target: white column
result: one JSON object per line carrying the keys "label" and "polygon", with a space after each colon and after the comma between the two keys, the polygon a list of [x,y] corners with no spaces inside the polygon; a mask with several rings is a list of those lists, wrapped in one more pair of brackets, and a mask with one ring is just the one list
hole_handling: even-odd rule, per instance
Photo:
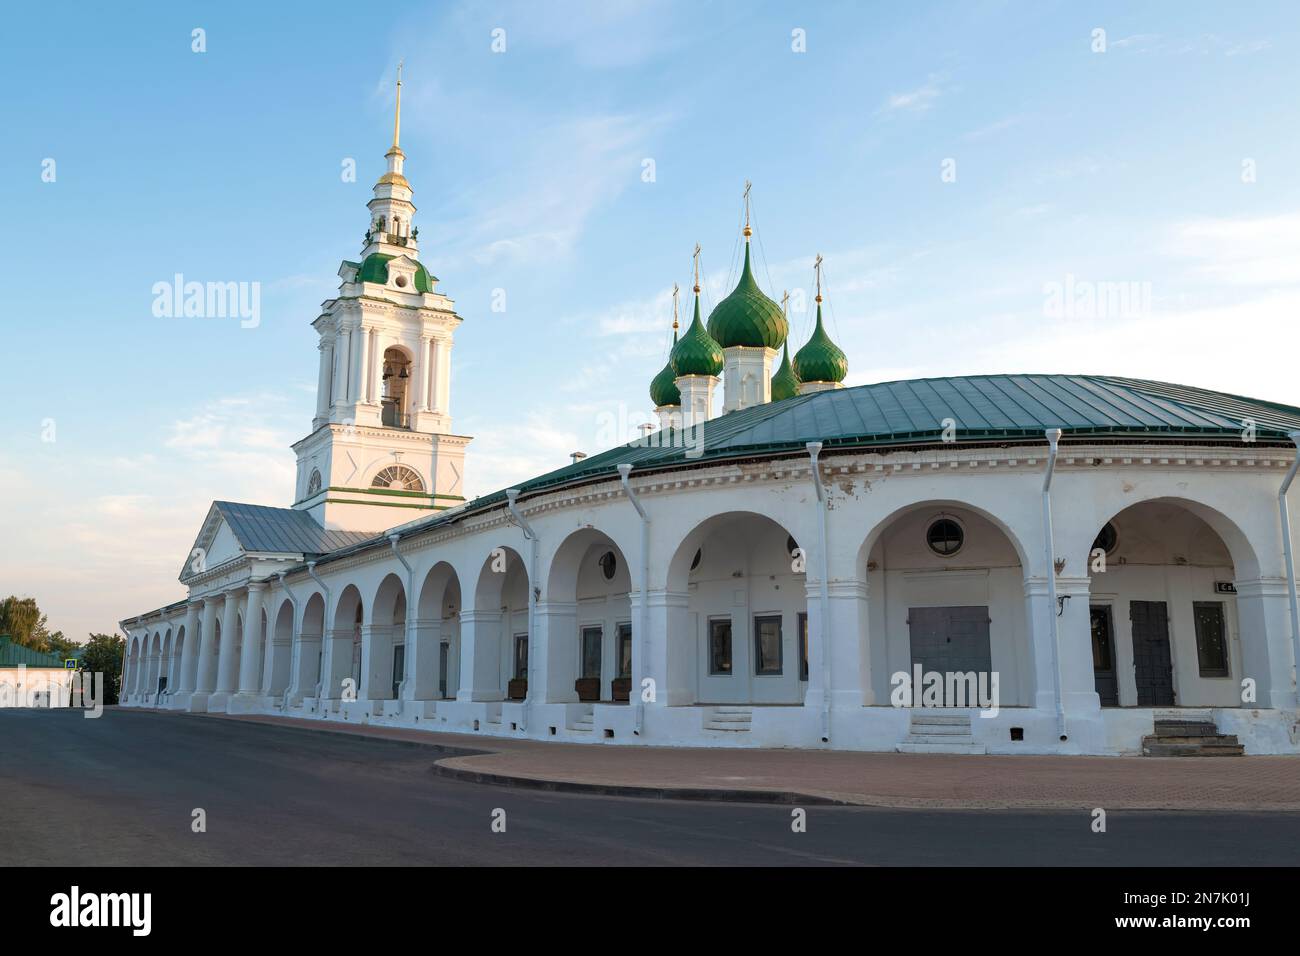
{"label": "white column", "polygon": [[[351,677],[353,635],[353,627],[344,627],[329,630],[328,641],[322,660],[322,668],[320,698],[325,699],[341,699],[343,691],[343,681]],[[361,696],[358,688],[358,697]]]}
{"label": "white column", "polygon": [[575,682],[579,675],[579,644],[577,602],[546,601],[536,604],[535,621],[535,634],[530,635],[530,671],[536,687],[531,681],[528,688],[528,700],[540,703],[574,702],[578,700]]}
{"label": "white column", "polygon": [[349,398],[349,375],[351,343],[351,333],[349,329],[343,328],[339,331],[337,346],[335,352],[335,370],[332,389],[334,405],[347,405]]}
{"label": "white column", "polygon": [[[633,694],[640,694],[643,679],[649,678],[654,681],[655,701],[647,703],[647,707],[686,705],[694,702],[698,685],[696,666],[699,651],[697,634],[692,630],[688,593],[651,589],[646,616],[647,634],[639,636],[644,645],[640,650],[634,646]],[[639,639],[636,631],[638,594],[631,595],[633,603],[634,642]]]}
{"label": "white column", "polygon": [[460,701],[499,701],[504,697],[501,685],[501,642],[502,614],[498,611],[467,610],[461,612],[460,678],[456,699]]}
{"label": "white column", "polygon": [[359,340],[354,350],[355,372],[352,399],[359,403],[369,403],[369,384],[371,377],[369,365],[372,330],[363,327],[358,330],[357,336]]}
{"label": "white column", "polygon": [[260,679],[259,668],[263,663],[262,609],[268,586],[263,582],[250,582],[248,589],[247,606],[244,619],[244,635],[238,682],[238,692],[240,697],[255,698],[260,690]]}
{"label": "white column", "polygon": [[419,347],[417,351],[412,374],[415,387],[415,411],[426,411],[429,406],[429,387],[430,341],[428,336],[421,335]]}
{"label": "white column", "polygon": [[406,644],[406,677],[403,689],[403,700],[432,700],[437,698],[441,675],[439,669],[441,634],[441,619],[413,619],[408,621],[408,638]]}
{"label": "white column", "polygon": [[450,342],[440,338],[435,340],[435,377],[437,400],[436,410],[445,416],[450,414]]}
{"label": "white column", "polygon": [[201,625],[202,643],[198,651],[195,687],[195,692],[205,696],[214,690],[217,660],[215,651],[216,633],[216,607],[218,599],[215,595],[202,600],[202,621]]}
{"label": "white column", "polygon": [[319,365],[316,413],[317,421],[313,424],[318,427],[328,417],[330,403],[331,381],[333,369],[333,346],[331,341],[322,339],[317,348],[320,354]]}
{"label": "white column", "polygon": [[1096,693],[1092,649],[1090,602],[1090,578],[1057,577],[1057,598],[1067,598],[1057,619],[1060,645],[1059,652],[1063,703],[1067,716],[1100,716],[1100,696]]}
{"label": "white column", "polygon": [[1237,594],[1236,603],[1243,672],[1237,676],[1236,685],[1240,689],[1242,679],[1249,678],[1255,682],[1256,700],[1254,704],[1242,703],[1248,707],[1294,709],[1297,705],[1292,659],[1294,653],[1291,647],[1289,595],[1286,578],[1270,578],[1236,581]]}
{"label": "white column", "polygon": [[1044,713],[1056,714],[1055,676],[1053,670],[1053,619],[1057,609],[1051,605],[1046,579],[1039,577],[1024,579],[1024,591],[1026,602],[1026,625],[1028,630],[1033,680],[1033,706]]}
{"label": "white column", "polygon": [[221,643],[217,669],[217,679],[213,695],[209,700],[209,706],[220,708],[237,689],[236,684],[238,678],[236,648],[242,636],[239,632],[238,610],[239,604],[238,592],[233,588],[225,592],[225,600],[222,614]]}
{"label": "white column", "polygon": [[437,338],[431,338],[429,345],[428,386],[428,404],[431,411],[441,411],[441,340]]}
{"label": "white column", "polygon": [[362,644],[360,686],[357,691],[358,700],[387,700],[392,696],[392,626],[364,624],[362,628]]}
{"label": "white column", "polygon": [[809,676],[805,705],[816,707],[822,706],[826,671],[824,653],[830,654],[830,701],[833,709],[855,709],[875,703],[871,671],[868,637],[868,587],[864,581],[831,579],[827,601],[829,645],[823,648],[821,591],[819,582],[810,579],[806,584],[806,604],[808,616],[808,664]]}

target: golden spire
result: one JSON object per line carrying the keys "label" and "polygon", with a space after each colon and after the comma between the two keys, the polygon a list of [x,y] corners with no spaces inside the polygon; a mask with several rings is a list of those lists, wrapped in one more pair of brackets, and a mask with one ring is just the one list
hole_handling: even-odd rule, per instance
{"label": "golden spire", "polygon": [[821,266],[823,259],[820,253],[816,257],[814,266],[816,279],[816,293],[815,300],[818,304],[822,302],[820,272],[821,274]]}
{"label": "golden spire", "polygon": [[401,77],[403,61],[399,61],[397,72],[395,122],[392,149],[400,151],[399,143],[400,127],[401,89],[402,84]]}
{"label": "golden spire", "polygon": [[752,234],[750,223],[750,193],[752,184],[748,179],[745,181],[743,197],[744,199],[745,223],[743,233],[747,241]]}
{"label": "golden spire", "polygon": [[699,259],[701,248],[697,242],[693,251],[694,285],[693,290],[697,296],[701,290],[699,276]]}
{"label": "golden spire", "polygon": [[678,285],[674,282],[672,297],[673,295],[673,320],[672,327],[675,333],[678,331],[678,301],[679,289]]}

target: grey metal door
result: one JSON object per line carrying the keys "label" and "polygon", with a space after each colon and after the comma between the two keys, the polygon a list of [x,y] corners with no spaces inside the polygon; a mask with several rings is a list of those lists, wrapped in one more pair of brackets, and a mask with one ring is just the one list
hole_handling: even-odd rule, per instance
{"label": "grey metal door", "polygon": [[1110,707],[1119,706],[1118,687],[1113,641],[1113,630],[1111,612],[1109,606],[1091,606],[1090,613],[1095,689],[1100,698],[1101,706]]}
{"label": "grey metal door", "polygon": [[[910,643],[913,666],[920,664],[923,672],[989,674],[991,670],[989,615],[987,606],[951,606],[909,608]],[[945,706],[955,706],[958,702],[946,699],[949,682],[945,680]],[[975,706],[975,701],[965,701],[965,706]],[[915,688],[918,698],[921,688]]]}
{"label": "grey metal door", "polygon": [[1172,663],[1168,629],[1167,607],[1165,602],[1151,601],[1131,601],[1130,612],[1138,706],[1151,707],[1174,706],[1175,700],[1172,677]]}

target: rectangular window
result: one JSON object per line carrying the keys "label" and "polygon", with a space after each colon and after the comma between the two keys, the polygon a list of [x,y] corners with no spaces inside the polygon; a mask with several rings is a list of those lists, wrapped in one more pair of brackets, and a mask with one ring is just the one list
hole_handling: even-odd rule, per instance
{"label": "rectangular window", "polygon": [[528,634],[516,634],[514,640],[514,678],[527,680],[528,674]]}
{"label": "rectangular window", "polygon": [[709,619],[709,644],[710,676],[728,676],[732,674],[732,623],[730,618]]}
{"label": "rectangular window", "polygon": [[1194,602],[1194,616],[1200,677],[1220,678],[1229,676],[1227,637],[1223,604],[1218,602]]}
{"label": "rectangular window", "polygon": [[630,678],[632,674],[632,628],[630,623],[620,623],[617,628],[617,678]]}
{"label": "rectangular window", "polygon": [[759,676],[778,676],[783,673],[782,652],[782,621],[780,616],[764,616],[754,618],[755,650],[755,674]]}
{"label": "rectangular window", "polygon": [[603,632],[601,626],[582,628],[582,677],[588,679],[599,679],[601,675],[602,642]]}
{"label": "rectangular window", "polygon": [[405,647],[402,643],[394,646],[392,673],[392,699],[398,699],[400,691],[400,686],[404,678],[404,669]]}

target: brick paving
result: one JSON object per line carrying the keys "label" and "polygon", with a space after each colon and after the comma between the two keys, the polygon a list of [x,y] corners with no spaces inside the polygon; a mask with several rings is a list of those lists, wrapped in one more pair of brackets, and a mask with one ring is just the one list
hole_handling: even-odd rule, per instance
{"label": "brick paving", "polygon": [[716,749],[556,743],[260,715],[211,716],[486,752],[469,756],[444,756],[435,762],[448,769],[496,777],[582,785],[613,793],[619,788],[714,790],[719,797],[739,791],[776,791],[865,806],[956,809],[1104,809],[1270,811],[1300,811],[1300,756],[1272,756],[1193,758],[948,755],[752,749]]}

